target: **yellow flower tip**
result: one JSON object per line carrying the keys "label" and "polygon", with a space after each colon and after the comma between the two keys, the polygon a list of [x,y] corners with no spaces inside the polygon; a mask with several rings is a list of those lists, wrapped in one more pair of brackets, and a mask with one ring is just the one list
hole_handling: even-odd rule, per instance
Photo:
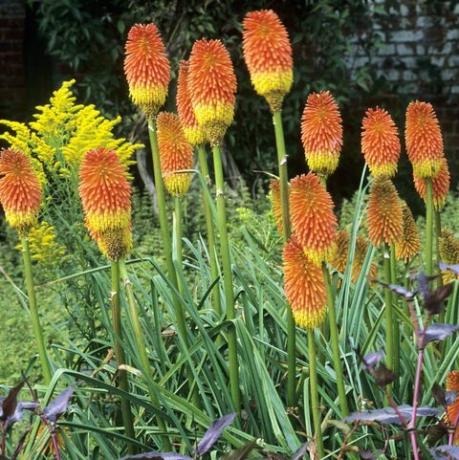
{"label": "yellow flower tip", "polygon": [[285,95],[290,91],[293,81],[293,67],[292,50],[287,31],[275,12],[271,10],[261,10],[248,13],[243,22],[243,52],[245,61],[249,71],[252,83],[257,93],[267,99],[272,112],[280,111]]}
{"label": "yellow flower tip", "polygon": [[454,440],[454,444],[457,445],[459,444],[459,422],[458,424],[459,416],[459,371],[456,370],[448,372],[446,380],[446,391],[450,392],[454,392],[456,395],[453,402],[447,406],[447,415],[448,421],[451,426],[455,427]]}
{"label": "yellow flower tip", "polygon": [[367,216],[369,239],[374,246],[378,246],[384,243],[391,245],[396,243],[401,237],[403,229],[403,212],[400,198],[395,187],[390,179],[383,177],[379,177],[374,179],[371,189],[368,203]]}
{"label": "yellow flower tip", "polygon": [[287,299],[291,307],[296,324],[301,327],[309,330],[318,327],[324,320],[326,312],[326,293],[323,275],[321,268],[308,259],[297,241],[293,239],[284,245],[283,257],[284,279],[284,288]]}
{"label": "yellow flower tip", "polygon": [[10,226],[19,232],[21,236],[25,236],[33,226],[37,224],[38,220],[38,215],[41,204],[42,194],[42,188],[37,175],[32,165],[31,159],[23,153],[19,151],[10,149],[5,149],[0,152],[0,202],[4,209],[6,219]]}
{"label": "yellow flower tip", "polygon": [[400,154],[401,147],[397,128],[389,113],[378,107],[374,109],[368,109],[362,123],[362,137],[361,142],[362,152],[366,162],[373,176],[386,176],[391,177],[395,175]]}
{"label": "yellow flower tip", "polygon": [[140,24],[136,24],[130,29],[125,47],[125,54],[124,69],[129,88],[130,94],[133,101],[147,116],[154,116],[159,110],[164,103],[167,96],[167,92],[170,79],[170,66],[165,47],[156,25],[151,23],[146,25]]}
{"label": "yellow flower tip", "polygon": [[161,112],[157,118],[158,142],[160,157],[161,171],[165,187],[172,196],[182,196],[186,194],[191,184],[192,175],[190,171],[193,166],[193,152],[192,147],[186,138],[178,116],[174,114],[165,112]]}
{"label": "yellow flower tip", "polygon": [[[454,265],[459,263],[459,239],[455,237],[453,233],[447,230],[443,230],[442,234],[439,240],[439,250],[441,261],[445,263]],[[442,272],[442,277],[445,284],[459,278],[459,276],[455,276],[452,272],[448,271]]]}
{"label": "yellow flower tip", "polygon": [[80,169],[80,181],[79,190],[82,204],[85,215],[85,223],[91,235],[95,239],[103,253],[113,260],[125,257],[131,248],[131,244],[126,244],[130,241],[131,223],[131,188],[127,178],[127,173],[115,152],[104,148],[99,148],[87,152],[82,161]]}
{"label": "yellow flower tip", "polygon": [[324,261],[329,260],[333,257],[336,246],[337,220],[333,211],[334,205],[331,197],[322,183],[318,176],[313,173],[306,175],[301,175],[291,180],[289,197],[290,207],[290,212],[293,231],[299,243],[303,248],[305,253],[311,260],[318,264]]}
{"label": "yellow flower tip", "polygon": [[204,131],[209,142],[214,145],[220,143],[228,127],[232,123],[234,116],[234,107],[237,82],[230,55],[220,40],[206,40],[202,39],[195,42],[192,49],[189,63],[188,88],[193,109],[198,123]]}
{"label": "yellow flower tip", "polygon": [[184,130],[185,136],[189,143],[194,146],[197,145],[202,144],[206,141],[206,137],[204,131],[199,125],[196,119],[192,105],[189,88],[188,87],[189,65],[188,61],[181,61],[179,65],[179,69],[177,87],[177,111]]}
{"label": "yellow flower tip", "polygon": [[343,141],[342,125],[342,121],[338,106],[333,97],[329,91],[323,91],[319,93],[313,93],[309,95],[303,112],[301,124],[301,137],[307,162],[309,167],[313,172],[327,176],[331,174],[336,170],[338,163]]}
{"label": "yellow flower tip", "polygon": [[406,263],[410,261],[419,253],[420,247],[420,241],[418,229],[412,213],[406,202],[402,200],[402,223],[403,221],[401,238],[395,243],[395,255],[397,260],[401,260]]}
{"label": "yellow flower tip", "polygon": [[405,140],[408,157],[413,167],[414,174],[421,178],[435,177],[438,173],[441,167],[443,156],[443,140],[438,120],[431,104],[426,102],[414,101],[409,104],[406,114]]}
{"label": "yellow flower tip", "polygon": [[[439,210],[443,208],[446,202],[450,187],[450,174],[446,158],[443,158],[438,172],[432,179],[433,204],[435,209]],[[423,200],[426,200],[427,190],[426,179],[422,177],[417,176],[413,174],[415,189]]]}

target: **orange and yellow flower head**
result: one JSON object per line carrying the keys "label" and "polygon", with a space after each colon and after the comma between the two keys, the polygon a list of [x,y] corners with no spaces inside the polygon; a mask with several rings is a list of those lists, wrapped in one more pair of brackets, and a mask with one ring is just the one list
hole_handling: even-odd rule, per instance
{"label": "orange and yellow flower head", "polygon": [[85,223],[91,235],[98,244],[101,251],[111,260],[119,260],[127,255],[132,246],[131,223],[131,187],[127,179],[127,172],[114,151],[103,148],[97,148],[86,153],[80,167],[80,179],[79,192],[85,216]]}
{"label": "orange and yellow flower head", "polygon": [[280,111],[284,97],[290,91],[293,81],[293,68],[292,49],[286,29],[275,12],[271,10],[261,10],[248,13],[243,22],[243,52],[245,61],[249,71],[252,83],[257,93],[266,98],[272,112]]}
{"label": "orange and yellow flower head", "polygon": [[301,136],[307,162],[310,170],[318,174],[327,176],[333,173],[337,168],[343,141],[342,119],[340,113],[339,108],[333,97],[329,91],[323,91],[319,93],[313,93],[309,95],[303,112],[301,126]]}
{"label": "orange and yellow flower head", "polygon": [[30,158],[20,151],[9,149],[5,149],[0,152],[0,202],[4,209],[7,222],[23,236],[27,235],[28,231],[38,222],[38,215],[41,203],[42,195],[42,188],[40,182],[31,162]]}
{"label": "orange and yellow flower head", "polygon": [[181,61],[179,65],[179,69],[177,87],[177,110],[186,138],[191,145],[195,146],[204,143],[206,139],[203,129],[199,126],[194,113],[192,105],[188,86],[189,64],[187,61]]}
{"label": "orange and yellow flower head", "polygon": [[412,213],[406,202],[402,200],[402,211],[403,215],[402,222],[402,233],[399,240],[395,244],[395,253],[396,259],[408,262],[412,260],[419,252],[420,248],[420,239],[418,229]]}
{"label": "orange and yellow flower head", "polygon": [[442,160],[444,155],[442,134],[437,117],[431,104],[426,102],[414,101],[408,105],[406,116],[405,140],[408,157],[412,164],[414,173],[417,177],[424,178],[432,178],[436,176],[441,168]]}
{"label": "orange and yellow flower head", "polygon": [[[439,240],[439,248],[440,258],[441,262],[454,265],[459,264],[459,239],[455,237],[453,233],[447,230],[443,230],[441,236]],[[442,274],[443,280],[445,284],[450,282],[455,279],[459,279],[459,276],[455,276],[452,272],[448,271],[444,271]]]}
{"label": "orange and yellow flower head", "polygon": [[125,47],[125,52],[124,69],[129,88],[130,95],[133,102],[148,116],[155,116],[166,100],[170,78],[170,66],[163,41],[156,25],[152,23],[148,24],[136,24],[130,29]]}
{"label": "orange and yellow flower head", "polygon": [[457,445],[459,444],[459,383],[459,371],[455,370],[448,373],[446,380],[446,391],[451,392],[455,392],[456,394],[452,403],[447,406],[447,413],[449,425],[454,428],[455,426],[454,440],[454,444]]}
{"label": "orange and yellow flower head", "polygon": [[333,211],[334,205],[331,197],[322,183],[319,177],[313,173],[305,175],[301,175],[291,180],[289,198],[291,219],[293,232],[297,239],[299,244],[302,246],[307,257],[317,264],[321,263],[332,258],[336,247],[337,221],[336,217]]}
{"label": "orange and yellow flower head", "polygon": [[374,246],[378,246],[384,243],[391,245],[396,243],[401,237],[403,229],[403,213],[401,201],[395,187],[390,179],[383,177],[379,177],[374,179],[371,189],[368,203],[367,216],[367,220],[369,239]]}
{"label": "orange and yellow flower head", "polygon": [[[432,192],[434,208],[438,210],[442,209],[446,202],[450,187],[450,174],[446,158],[443,158],[439,171],[436,176],[432,178]],[[424,178],[413,175],[416,190],[422,199],[426,200],[427,190],[426,180]]]}
{"label": "orange and yellow flower head", "polygon": [[378,107],[374,109],[368,109],[362,123],[362,131],[361,146],[363,155],[371,173],[374,177],[381,176],[393,177],[397,170],[397,165],[400,155],[401,147],[397,128],[390,114],[385,110]]}
{"label": "orange and yellow flower head", "polygon": [[286,297],[291,307],[295,322],[299,326],[306,329],[313,329],[321,325],[326,315],[326,293],[323,274],[321,268],[311,261],[305,254],[298,242],[293,239],[285,244],[283,252],[284,288]]}
{"label": "orange and yellow flower head", "polygon": [[157,118],[158,144],[160,155],[161,172],[164,184],[168,192],[174,196],[182,196],[186,194],[191,184],[192,176],[191,170],[193,166],[193,150],[191,145],[186,138],[178,116],[172,113],[160,112]]}
{"label": "orange and yellow flower head", "polygon": [[220,40],[208,40],[202,39],[195,42],[192,49],[189,64],[188,87],[194,112],[198,123],[203,129],[209,142],[213,145],[220,143],[228,127],[232,123],[234,116],[235,97],[237,84],[232,62],[229,53]]}

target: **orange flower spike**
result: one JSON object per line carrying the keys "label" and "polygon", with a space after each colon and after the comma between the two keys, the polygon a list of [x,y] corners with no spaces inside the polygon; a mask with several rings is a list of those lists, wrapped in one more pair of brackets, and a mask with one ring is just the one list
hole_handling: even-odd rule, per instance
{"label": "orange flower spike", "polygon": [[284,245],[283,256],[284,280],[284,288],[287,299],[291,307],[296,324],[301,327],[307,329],[313,329],[321,325],[325,318],[326,312],[326,292],[322,270],[307,257],[297,242],[293,239]]}
{"label": "orange flower spike", "polygon": [[373,246],[378,246],[384,243],[391,245],[396,243],[401,237],[403,230],[403,212],[400,198],[395,187],[390,179],[383,177],[379,177],[374,180],[371,189],[368,203],[367,218],[369,238]]}
{"label": "orange flower spike", "polygon": [[293,231],[308,258],[318,264],[333,257],[336,247],[337,225],[337,220],[333,210],[334,205],[331,197],[317,175],[310,173],[307,175],[301,175],[291,180],[290,193],[289,198],[291,219]]}
{"label": "orange flower spike", "polygon": [[[450,174],[446,158],[443,158],[438,174],[434,177],[432,179],[433,204],[435,209],[439,210],[443,208],[446,202],[450,187]],[[426,183],[424,178],[413,175],[416,190],[422,199],[426,200],[427,188]]]}
{"label": "orange flower spike", "polygon": [[237,84],[232,62],[228,52],[220,40],[206,40],[202,39],[195,42],[192,49],[189,64],[188,87],[194,112],[198,123],[203,129],[209,142],[213,145],[220,143],[228,127],[232,123],[234,116],[235,95]]}
{"label": "orange flower spike", "polygon": [[42,196],[42,188],[36,173],[33,168],[30,158],[21,152],[9,149],[5,149],[0,152],[0,202],[4,209],[7,222],[23,236],[37,223]]}
{"label": "orange flower spike", "polygon": [[193,110],[188,86],[189,64],[187,61],[181,61],[179,65],[178,81],[177,86],[177,110],[184,132],[186,138],[191,145],[196,146],[205,142],[205,133],[199,125],[197,121]]}
{"label": "orange flower spike", "polygon": [[339,161],[339,157],[343,142],[342,120],[338,106],[333,97],[329,91],[323,91],[319,93],[313,93],[309,95],[303,112],[301,126],[301,137],[307,162],[309,167],[313,172],[327,176],[331,174],[336,170]]}
{"label": "orange flower spike", "polygon": [[270,182],[271,201],[272,207],[272,211],[274,219],[279,235],[283,236],[283,229],[282,210],[280,198],[280,185],[278,179],[271,179]]}
{"label": "orange flower spike", "polygon": [[406,114],[405,140],[408,157],[412,164],[414,173],[417,177],[424,178],[432,178],[436,176],[440,169],[444,155],[443,150],[443,140],[438,120],[431,104],[426,102],[414,101],[409,104]]}
{"label": "orange flower spike", "polygon": [[452,371],[448,373],[446,380],[446,391],[456,393],[453,403],[447,406],[447,413],[449,425],[454,428],[455,426],[454,440],[454,444],[457,445],[459,444],[459,399],[458,395],[459,391],[459,371]]}
{"label": "orange flower spike", "polygon": [[86,153],[80,167],[80,183],[79,190],[85,217],[85,223],[92,237],[97,241],[102,252],[111,260],[118,260],[126,255],[131,247],[131,188],[127,178],[127,173],[115,152],[104,148],[97,148]]}
{"label": "orange flower spike", "polygon": [[293,82],[293,68],[292,49],[286,29],[275,12],[271,10],[261,10],[248,13],[243,22],[243,52],[245,61],[249,71],[252,83],[257,93],[266,98],[273,113],[281,110],[283,99],[290,90]]}
{"label": "orange flower spike", "polygon": [[192,146],[187,141],[178,116],[171,113],[161,112],[157,118],[158,144],[160,155],[161,171],[165,187],[170,194],[174,196],[182,196],[186,194],[191,184],[192,176],[190,171],[193,166],[193,153]]}
{"label": "orange flower spike", "polygon": [[155,116],[166,100],[170,78],[170,66],[165,47],[159,32],[155,24],[152,23],[148,24],[137,24],[132,27],[129,32],[125,47],[125,52],[124,69],[129,88],[130,95],[132,100],[147,116]]}
{"label": "orange flower spike", "polygon": [[397,128],[389,113],[383,109],[378,107],[375,109],[368,109],[362,123],[362,131],[361,148],[366,162],[373,176],[382,176],[393,177],[397,170],[397,165],[400,155],[401,147]]}
{"label": "orange flower spike", "polygon": [[406,202],[402,200],[402,204],[403,220],[401,239],[395,243],[395,255],[397,260],[402,260],[406,262],[410,261],[419,253],[420,247],[420,241],[418,229],[412,213]]}

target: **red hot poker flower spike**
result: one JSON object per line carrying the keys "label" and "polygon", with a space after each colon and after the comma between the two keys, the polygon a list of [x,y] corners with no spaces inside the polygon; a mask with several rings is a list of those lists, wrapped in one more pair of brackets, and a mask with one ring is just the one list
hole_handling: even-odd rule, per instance
{"label": "red hot poker flower spike", "polygon": [[297,242],[292,238],[284,247],[283,256],[284,278],[284,288],[287,299],[291,307],[296,324],[301,327],[307,329],[313,329],[319,326],[323,322],[326,312],[326,293],[323,275],[321,268],[308,259]]}
{"label": "red hot poker flower spike", "polygon": [[307,175],[301,175],[291,180],[290,193],[289,199],[291,219],[293,231],[299,243],[303,248],[306,255],[313,261],[318,264],[333,257],[336,247],[337,225],[337,220],[333,210],[334,205],[331,197],[317,175],[310,173]]}
{"label": "red hot poker flower spike", "polygon": [[275,12],[271,10],[261,10],[248,13],[243,22],[243,50],[244,58],[248,68],[253,86],[258,94],[266,98],[272,112],[280,111],[283,99],[290,90],[293,82],[293,67],[292,50],[287,31]]}
{"label": "red hot poker flower spike", "polygon": [[185,195],[189,188],[191,183],[192,175],[190,171],[193,166],[193,153],[191,145],[187,142],[179,119],[177,115],[171,113],[161,112],[158,116],[157,120],[158,138],[158,145],[160,153],[160,157],[161,171],[165,187],[171,195],[177,196],[181,196]]}
{"label": "red hot poker flower spike", "polygon": [[7,149],[0,152],[0,201],[4,209],[7,222],[22,235],[26,235],[30,229],[37,223],[39,209],[41,204],[42,192],[41,185],[32,165],[30,158],[21,152],[15,150]]}
{"label": "red hot poker flower spike", "polygon": [[[446,158],[443,158],[439,171],[436,176],[432,178],[433,205],[436,210],[442,209],[446,202],[450,187],[450,174]],[[427,188],[425,179],[414,175],[414,184],[416,190],[422,199],[426,200]]]}
{"label": "red hot poker flower spike", "polygon": [[97,148],[86,153],[80,166],[80,183],[79,190],[85,217],[85,223],[91,235],[97,242],[102,252],[111,260],[118,260],[126,256],[131,247],[131,188],[127,178],[127,173],[115,152],[104,148]]}
{"label": "red hot poker flower spike", "polygon": [[397,128],[390,115],[387,111],[377,107],[376,109],[368,109],[362,123],[362,138],[361,143],[362,151],[366,162],[373,176],[384,176],[391,177],[395,175],[400,154],[401,147]]}
{"label": "red hot poker flower spike", "polygon": [[441,132],[437,117],[431,104],[418,101],[414,101],[409,104],[406,114],[406,119],[405,140],[408,157],[412,164],[414,173],[417,177],[426,178],[431,178],[435,177],[440,169],[444,155],[443,150],[443,141]]}
{"label": "red hot poker flower spike", "polygon": [[339,157],[343,142],[342,121],[338,106],[333,97],[329,91],[323,91],[319,93],[313,93],[309,95],[303,112],[301,126],[301,136],[307,162],[309,167],[313,172],[327,176],[331,174],[336,170],[339,161]]}
{"label": "red hot poker flower spike", "polygon": [[235,95],[237,83],[230,55],[220,40],[206,40],[202,39],[195,42],[192,49],[189,64],[188,87],[194,112],[198,123],[203,129],[209,142],[214,145],[221,141],[228,127],[232,123],[234,116]]}
{"label": "red hot poker flower spike", "polygon": [[125,55],[124,68],[130,94],[133,101],[147,116],[155,116],[166,99],[170,77],[170,66],[165,47],[156,25],[151,23],[145,25],[141,24],[137,24],[132,27],[129,32],[125,48]]}

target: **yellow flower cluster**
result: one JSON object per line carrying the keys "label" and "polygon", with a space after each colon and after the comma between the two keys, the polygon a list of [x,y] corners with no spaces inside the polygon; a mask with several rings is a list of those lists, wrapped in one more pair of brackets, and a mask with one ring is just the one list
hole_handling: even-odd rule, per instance
{"label": "yellow flower cluster", "polygon": [[94,105],[84,105],[76,103],[76,98],[72,91],[75,80],[71,80],[63,83],[61,87],[54,92],[48,104],[36,107],[37,111],[32,122],[28,125],[21,123],[5,120],[0,120],[0,124],[4,125],[14,133],[6,132],[0,135],[0,139],[6,140],[13,148],[21,151],[35,159],[37,170],[41,179],[45,179],[40,163],[44,165],[48,171],[57,173],[61,176],[68,177],[79,165],[83,156],[86,152],[95,148],[103,147],[117,152],[121,162],[126,168],[133,164],[132,158],[136,150],[143,146],[139,144],[132,144],[124,138],[116,138],[113,132],[114,128],[121,122],[121,116],[111,120],[106,119]]}
{"label": "yellow flower cluster", "polygon": [[[31,229],[28,235],[29,243],[32,259],[43,266],[50,266],[55,264],[56,260],[62,260],[65,255],[65,250],[64,246],[57,242],[55,228],[46,221],[42,221],[41,223]],[[21,250],[22,244],[17,245],[17,250]]]}

